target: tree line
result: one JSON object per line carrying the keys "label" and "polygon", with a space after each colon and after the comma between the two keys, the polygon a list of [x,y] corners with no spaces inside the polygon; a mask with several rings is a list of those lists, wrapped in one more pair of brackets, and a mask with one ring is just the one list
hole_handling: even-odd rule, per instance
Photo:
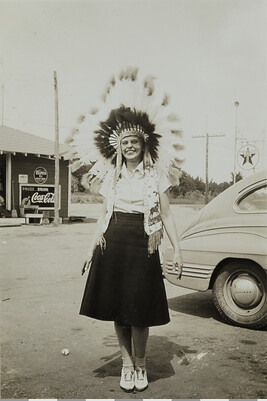
{"label": "tree line", "polygon": [[[180,178],[180,182],[179,186],[172,187],[170,191],[171,198],[189,199],[193,200],[204,201],[205,193],[205,183],[202,178],[198,177],[194,178],[183,170]],[[218,195],[232,185],[234,181],[234,175],[235,174],[231,173],[231,179],[229,182],[225,181],[220,183],[217,183],[212,180],[208,182],[208,191],[209,191],[208,195],[209,199],[212,199]],[[243,178],[240,173],[237,173],[236,178],[236,182]]]}
{"label": "tree line", "polygon": [[[202,178],[198,177],[195,178],[183,170],[181,169],[180,184],[171,188],[170,193],[170,198],[172,202],[177,202],[182,201],[187,202],[204,202],[205,192],[205,183]],[[82,179],[83,175],[87,173],[92,166],[92,164],[84,165],[74,172],[72,172],[72,192],[75,193],[79,192],[86,193],[90,193],[90,191],[84,187],[82,183]],[[209,181],[208,190],[209,188],[209,201],[232,185],[234,181],[234,175],[235,174],[231,173],[231,178],[229,182],[223,181],[225,182],[217,183],[213,181],[214,180]],[[237,173],[236,178],[236,182],[243,178],[240,173]]]}

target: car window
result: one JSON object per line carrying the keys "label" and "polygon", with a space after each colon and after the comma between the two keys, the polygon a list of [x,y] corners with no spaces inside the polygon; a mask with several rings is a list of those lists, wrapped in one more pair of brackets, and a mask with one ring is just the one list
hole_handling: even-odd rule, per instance
{"label": "car window", "polygon": [[241,198],[238,203],[238,208],[243,211],[267,211],[267,186],[263,186],[263,187],[258,188]]}

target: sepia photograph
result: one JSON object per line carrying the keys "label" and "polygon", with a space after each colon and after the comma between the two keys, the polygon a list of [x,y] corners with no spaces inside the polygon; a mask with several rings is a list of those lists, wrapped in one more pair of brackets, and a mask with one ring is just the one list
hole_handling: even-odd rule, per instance
{"label": "sepia photograph", "polygon": [[266,77],[267,0],[0,0],[0,219],[1,311],[1,400],[61,399],[76,400],[136,399],[179,400],[267,400],[267,205]]}

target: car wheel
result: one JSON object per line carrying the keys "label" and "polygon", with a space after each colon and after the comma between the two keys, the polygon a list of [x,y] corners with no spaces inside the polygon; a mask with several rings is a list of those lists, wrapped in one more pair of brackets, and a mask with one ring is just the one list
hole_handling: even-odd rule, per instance
{"label": "car wheel", "polygon": [[213,299],[216,307],[223,318],[227,321],[238,326],[256,329],[261,328],[267,325],[267,275],[261,268],[249,261],[231,261],[221,269],[213,285]]}

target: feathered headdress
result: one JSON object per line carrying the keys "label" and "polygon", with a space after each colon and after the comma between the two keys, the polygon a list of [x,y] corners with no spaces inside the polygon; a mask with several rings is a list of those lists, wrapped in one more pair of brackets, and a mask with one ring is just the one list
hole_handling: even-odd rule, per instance
{"label": "feathered headdress", "polygon": [[145,165],[157,165],[168,175],[173,185],[178,184],[180,175],[179,168],[181,161],[178,157],[178,152],[183,148],[179,142],[181,132],[177,126],[178,118],[169,109],[169,98],[166,94],[160,97],[154,89],[155,77],[147,76],[143,78],[139,77],[137,68],[129,68],[112,77],[109,82],[103,95],[99,106],[92,109],[81,117],[79,126],[68,139],[68,143],[74,145],[79,159],[74,165],[74,170],[83,164],[87,164],[96,161],[93,167],[83,179],[83,183],[88,182],[89,186],[94,182],[96,178],[102,180],[109,169],[116,166],[118,177],[122,161],[120,150],[120,141],[123,135],[130,132],[143,138],[145,145],[144,161]]}

